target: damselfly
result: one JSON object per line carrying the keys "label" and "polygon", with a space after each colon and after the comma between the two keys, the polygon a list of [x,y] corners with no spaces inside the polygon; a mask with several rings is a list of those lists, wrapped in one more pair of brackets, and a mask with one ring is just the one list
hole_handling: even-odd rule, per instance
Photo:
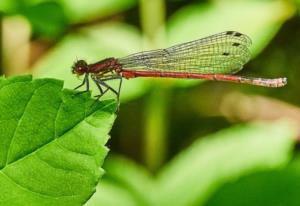
{"label": "damselfly", "polygon": [[[141,52],[137,53],[121,58],[108,58],[92,64],[88,64],[83,60],[79,60],[72,66],[72,73],[79,75],[84,75],[84,80],[76,89],[86,84],[86,90],[89,91],[89,75],[97,86],[100,93],[97,97],[99,98],[109,90],[116,94],[118,101],[119,99],[122,82],[123,77],[127,79],[138,77],[158,77],[215,80],[249,84],[267,87],[283,87],[287,82],[287,78],[279,78],[271,79],[239,76],[234,74],[242,69],[243,65],[249,61],[250,57],[249,47],[251,44],[251,40],[247,35],[232,31],[227,31],[200,39],[172,46],[168,48]],[[119,84],[116,90],[108,84],[109,80],[119,80]]]}

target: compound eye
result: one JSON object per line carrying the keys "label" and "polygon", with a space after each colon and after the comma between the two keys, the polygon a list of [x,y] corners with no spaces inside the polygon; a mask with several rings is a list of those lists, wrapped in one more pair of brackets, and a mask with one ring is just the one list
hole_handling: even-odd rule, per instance
{"label": "compound eye", "polygon": [[79,66],[78,66],[74,69],[74,73],[79,74],[80,75],[84,73],[84,71],[83,67]]}
{"label": "compound eye", "polygon": [[80,72],[84,72],[85,71],[84,67],[80,66],[78,69]]}
{"label": "compound eye", "polygon": [[75,74],[81,75],[85,73],[86,71],[87,73],[88,67],[87,63],[83,60],[77,60],[79,61],[75,62],[74,66],[72,68],[72,72]]}

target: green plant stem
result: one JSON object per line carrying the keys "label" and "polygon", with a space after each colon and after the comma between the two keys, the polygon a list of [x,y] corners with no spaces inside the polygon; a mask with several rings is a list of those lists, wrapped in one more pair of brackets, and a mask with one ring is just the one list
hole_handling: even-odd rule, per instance
{"label": "green plant stem", "polygon": [[161,46],[164,42],[164,35],[165,13],[165,5],[164,0],[140,0],[140,13],[141,23],[142,29],[144,34],[150,42],[152,47],[157,47]]}
{"label": "green plant stem", "polygon": [[145,159],[147,166],[151,171],[157,171],[162,164],[165,160],[166,155],[167,151],[167,133],[168,123],[167,125],[168,120],[167,116],[168,112],[167,107],[168,109],[169,92],[167,88],[162,88],[160,84],[156,84],[153,89],[147,100],[145,115],[146,115],[145,120],[145,147],[144,151]]}
{"label": "green plant stem", "polygon": [[2,26],[3,28],[3,23],[2,18],[3,20],[3,15],[1,11],[0,14],[0,75],[3,75],[4,71],[3,73],[3,34],[2,36],[3,31]]}
{"label": "green plant stem", "polygon": [[[153,88],[147,100],[146,108],[145,117],[144,154],[144,160],[146,165],[151,171],[155,171],[161,166],[165,159],[167,148],[167,143],[166,134],[167,125],[166,121],[167,117],[167,104],[169,96],[169,90],[166,84],[162,86],[162,82],[154,81]],[[156,48],[164,46],[164,33],[165,11],[165,5],[164,0],[140,0],[140,9],[141,23],[143,31],[145,36],[150,42],[152,48]]]}

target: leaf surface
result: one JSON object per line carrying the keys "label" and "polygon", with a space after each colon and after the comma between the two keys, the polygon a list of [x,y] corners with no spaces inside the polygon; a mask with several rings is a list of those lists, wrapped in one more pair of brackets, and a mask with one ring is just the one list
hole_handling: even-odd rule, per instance
{"label": "leaf surface", "polygon": [[196,142],[184,152],[179,155],[164,168],[158,178],[157,190],[155,191],[156,197],[156,205],[171,205],[175,206],[194,205],[203,205],[206,200],[222,185],[243,176],[261,171],[275,169],[283,166],[287,164],[291,158],[292,154],[292,150],[295,140],[295,131],[293,126],[288,122],[280,121],[272,124],[256,124],[234,127],[220,132],[213,135],[208,138]]}
{"label": "leaf surface", "polygon": [[40,79],[32,80],[32,76],[20,76],[7,79],[1,78],[0,83],[0,137],[1,141],[0,148],[0,205],[82,205],[94,192],[99,179],[103,173],[103,169],[99,168],[109,150],[104,146],[109,137],[108,133],[115,118],[115,105],[114,101],[95,102],[88,93],[80,95],[74,95],[73,91],[62,89],[63,85],[62,81],[51,79]]}

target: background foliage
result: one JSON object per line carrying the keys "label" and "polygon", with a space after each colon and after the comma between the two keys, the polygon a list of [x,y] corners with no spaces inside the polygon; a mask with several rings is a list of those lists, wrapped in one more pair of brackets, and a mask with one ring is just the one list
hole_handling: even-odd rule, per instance
{"label": "background foliage", "polygon": [[[262,1],[256,0],[164,0],[89,0],[0,0],[1,26],[1,73],[7,76],[26,73],[30,73],[37,77],[54,77],[65,81],[64,87],[73,88],[81,82],[69,72],[72,64],[77,58],[93,62],[110,56],[119,57],[138,51],[165,47],[177,43],[195,39],[226,30],[237,30],[250,36],[253,41],[251,60],[239,74],[243,75],[269,77],[287,76],[289,84],[283,88],[274,89],[218,82],[159,79],[134,79],[126,81],[122,89],[120,112],[111,133],[112,138],[108,144],[112,154],[118,154],[107,159],[105,167],[107,171],[95,194],[86,205],[243,205],[297,205],[297,195],[300,191],[298,179],[300,167],[297,147],[294,143],[299,135],[300,114],[299,77],[300,34],[299,1],[271,0]],[[278,121],[279,117],[286,120]],[[109,94],[104,98],[110,98]]]}

